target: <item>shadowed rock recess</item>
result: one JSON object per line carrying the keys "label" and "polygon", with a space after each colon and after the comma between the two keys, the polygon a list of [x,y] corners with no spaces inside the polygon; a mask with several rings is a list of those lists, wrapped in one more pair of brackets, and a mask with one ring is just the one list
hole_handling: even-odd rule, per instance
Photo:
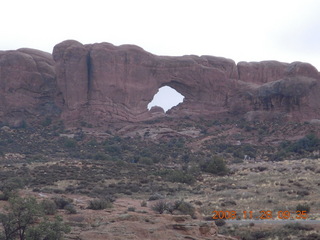
{"label": "shadowed rock recess", "polygon": [[286,63],[274,61],[252,62],[241,62],[237,64],[232,60],[220,57],[206,56],[185,56],[177,57],[157,56],[147,52],[139,47],[131,45],[124,45],[117,47],[108,43],[100,43],[84,45],[74,40],[67,40],[55,46],[52,54],[30,49],[21,49],[14,51],[0,51],[0,121],[12,125],[19,125],[23,121],[35,121],[49,116],[59,118],[70,124],[74,124],[84,121],[91,123],[97,126],[107,122],[125,121],[136,122],[148,120],[164,115],[148,111],[147,106],[161,86],[170,86],[185,96],[184,102],[170,110],[166,115],[174,117],[244,117],[249,120],[269,120],[280,119],[298,121],[306,121],[320,118],[320,75],[316,68],[309,64],[300,62]]}

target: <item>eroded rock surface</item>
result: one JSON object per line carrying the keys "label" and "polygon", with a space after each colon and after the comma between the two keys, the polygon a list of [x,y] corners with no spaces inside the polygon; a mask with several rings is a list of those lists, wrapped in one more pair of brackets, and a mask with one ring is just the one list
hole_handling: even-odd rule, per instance
{"label": "eroded rock surface", "polygon": [[35,50],[25,49],[10,51],[0,52],[0,76],[1,96],[0,117],[2,121],[10,119],[21,119],[31,116],[58,114],[66,123],[75,124],[84,121],[98,126],[110,122],[125,121],[136,122],[151,119],[155,117],[154,111],[148,111],[147,106],[161,86],[169,86],[175,89],[185,97],[183,102],[165,114],[174,117],[194,116],[209,117],[219,116],[236,117],[245,117],[252,119],[278,118],[299,121],[303,121],[320,118],[319,71],[308,63],[295,62],[290,64],[274,61],[252,62],[241,62],[237,64],[232,60],[224,58],[209,56],[189,56],[173,57],[157,56],[147,52],[139,47],[131,45],[114,46],[108,43],[101,43],[84,45],[74,40],[69,40],[58,44],[54,48],[52,55]]}
{"label": "eroded rock surface", "polygon": [[52,58],[51,54],[32,49],[20,49],[16,51],[0,51],[0,121],[8,123],[10,125],[18,127],[22,124],[25,119],[30,118],[36,118],[40,116],[60,115],[60,110],[54,102],[60,98],[57,94],[56,76],[54,67],[55,63]]}

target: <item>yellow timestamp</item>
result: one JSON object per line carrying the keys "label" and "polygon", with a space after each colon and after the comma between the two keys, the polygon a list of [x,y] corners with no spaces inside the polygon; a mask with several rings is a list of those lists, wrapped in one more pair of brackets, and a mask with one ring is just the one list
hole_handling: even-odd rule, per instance
{"label": "yellow timestamp", "polygon": [[229,211],[225,210],[223,211],[212,211],[213,216],[211,217],[214,219],[258,219],[262,220],[278,218],[281,219],[288,219],[292,218],[297,219],[302,219],[304,220],[308,218],[308,215],[306,211],[296,211],[292,212],[288,211],[280,211],[260,210],[258,214],[254,214],[254,212],[252,211]]}

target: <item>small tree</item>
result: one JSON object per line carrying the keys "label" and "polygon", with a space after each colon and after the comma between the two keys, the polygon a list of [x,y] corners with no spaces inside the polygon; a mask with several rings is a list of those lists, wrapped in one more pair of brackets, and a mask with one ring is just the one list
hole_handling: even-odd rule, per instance
{"label": "small tree", "polygon": [[53,222],[49,221],[46,219],[38,225],[35,226],[29,229],[26,235],[26,239],[39,240],[59,240],[63,239],[64,232],[65,233],[66,233],[70,232],[70,228],[64,224],[61,217],[56,216],[54,221]]}
{"label": "small tree", "polygon": [[27,198],[23,199],[18,197],[9,199],[10,206],[8,210],[7,208],[8,214],[0,214],[0,220],[3,226],[4,230],[5,240],[17,239],[24,240],[26,232],[31,225],[35,223],[38,218],[42,215],[41,207],[39,206],[34,198]]}
{"label": "small tree", "polygon": [[44,214],[43,208],[37,202],[34,198],[26,198],[14,197],[9,199],[10,204],[5,213],[0,214],[0,222],[2,225],[4,230],[2,234],[0,232],[1,239],[8,240],[17,240],[15,239],[24,240],[28,239],[37,240],[58,240],[62,239],[62,235],[70,230],[69,227],[62,223],[62,219],[56,218],[54,222],[50,222],[45,218],[43,218]]}

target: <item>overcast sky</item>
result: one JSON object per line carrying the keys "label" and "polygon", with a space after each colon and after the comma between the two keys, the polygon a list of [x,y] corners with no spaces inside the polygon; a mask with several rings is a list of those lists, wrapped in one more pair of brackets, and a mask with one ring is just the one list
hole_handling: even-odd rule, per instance
{"label": "overcast sky", "polygon": [[0,50],[16,49],[26,47],[39,49],[44,51],[51,52],[55,44],[67,39],[74,39],[84,43],[109,42],[115,45],[128,44],[138,45],[148,51],[158,55],[184,55],[191,54],[220,56],[233,59],[237,62],[244,61],[276,60],[286,62],[301,61],[311,63],[320,71],[320,0],[186,0],[92,0],[88,1],[76,0],[3,0],[0,4],[1,13]]}

